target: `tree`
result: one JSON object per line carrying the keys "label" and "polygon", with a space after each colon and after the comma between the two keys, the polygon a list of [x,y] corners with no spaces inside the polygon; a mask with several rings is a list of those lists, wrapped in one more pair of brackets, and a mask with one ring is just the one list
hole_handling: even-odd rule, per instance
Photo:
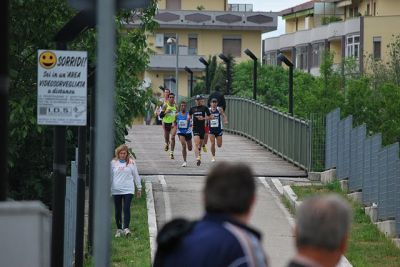
{"label": "tree", "polygon": [[[52,183],[51,175],[52,167],[52,127],[40,126],[36,124],[37,66],[37,49],[55,49],[53,38],[58,31],[67,21],[73,17],[74,13],[63,0],[20,0],[11,2],[10,9],[10,78],[9,155],[10,197],[17,199],[40,199],[50,207]],[[147,94],[139,90],[140,80],[138,76],[144,69],[148,61],[148,55],[145,32],[153,30],[156,25],[152,19],[156,8],[154,2],[151,7],[135,15],[140,15],[143,26],[130,32],[123,30],[121,23],[119,29],[117,55],[117,90],[116,143],[124,142],[120,131],[129,125],[134,115],[143,114]],[[87,50],[90,62],[95,62],[95,31],[88,31],[68,46],[73,50]],[[69,126],[67,131],[68,149],[68,160],[72,159],[73,151],[76,141],[76,128]],[[120,14],[119,19],[127,18],[127,14]]]}

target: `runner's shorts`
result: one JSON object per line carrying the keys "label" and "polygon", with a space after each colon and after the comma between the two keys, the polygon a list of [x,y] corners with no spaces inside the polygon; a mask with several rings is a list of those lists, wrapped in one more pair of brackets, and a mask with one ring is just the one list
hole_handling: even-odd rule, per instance
{"label": "runner's shorts", "polygon": [[163,123],[165,130],[170,131],[171,131],[172,127],[173,127],[173,123],[165,123],[164,121],[164,125]]}
{"label": "runner's shorts", "polygon": [[215,137],[222,136],[223,134],[223,130],[221,129],[216,129],[210,128],[210,134],[214,135]]}
{"label": "runner's shorts", "polygon": [[185,133],[187,134],[181,133],[176,134],[180,137],[181,136],[185,137],[186,142],[187,141],[190,141],[192,138],[192,134],[190,133]]}
{"label": "runner's shorts", "polygon": [[205,131],[204,126],[203,128],[193,128],[193,136],[199,136],[202,141],[204,139]]}

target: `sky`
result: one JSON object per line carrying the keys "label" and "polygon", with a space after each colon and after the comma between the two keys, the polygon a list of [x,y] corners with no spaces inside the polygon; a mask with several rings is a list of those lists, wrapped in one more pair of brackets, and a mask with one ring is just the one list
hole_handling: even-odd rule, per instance
{"label": "sky", "polygon": [[[292,7],[302,3],[308,2],[310,0],[228,0],[229,5],[230,4],[253,4],[253,10],[256,11],[271,11],[278,12],[290,7]],[[270,37],[276,36],[280,35],[284,33],[284,23],[280,16],[279,18],[278,16],[278,27],[277,31],[272,32],[264,34],[263,35],[263,39]]]}

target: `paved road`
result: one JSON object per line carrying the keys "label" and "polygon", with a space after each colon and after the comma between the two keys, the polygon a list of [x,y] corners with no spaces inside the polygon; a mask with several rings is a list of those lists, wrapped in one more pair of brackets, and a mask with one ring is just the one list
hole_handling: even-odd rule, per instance
{"label": "paved road", "polygon": [[[170,160],[167,152],[163,151],[163,143],[161,127],[157,126],[134,126],[129,133],[128,137],[131,141],[130,145],[134,148],[140,173],[147,181],[151,181],[153,185],[154,202],[158,229],[167,221],[172,218],[181,217],[192,219],[199,219],[203,213],[201,192],[204,185],[205,178],[204,176],[212,164],[210,153],[203,155],[203,164],[199,167],[195,166],[193,151],[188,156],[188,167],[184,168],[180,167],[182,162],[180,144],[176,146],[175,154],[176,160]],[[263,245],[270,259],[271,266],[284,266],[294,253],[294,247],[290,216],[283,207],[278,196],[271,188],[270,176],[295,177],[304,176],[305,172],[297,168],[244,137],[224,134],[224,147],[217,152],[217,160],[238,161],[249,163],[259,177],[255,178],[257,182],[257,202],[252,219],[251,224],[263,234]]]}
{"label": "paved road", "polygon": [[[169,153],[163,150],[164,144],[161,126],[153,126],[135,125],[130,131],[127,137],[129,139],[137,157],[139,172],[143,175],[154,175],[158,174],[169,175],[205,175],[211,166],[211,153],[202,153],[202,163],[201,167],[197,167],[195,163],[194,151],[188,153],[188,167],[184,168],[180,167],[182,163],[181,146],[178,141],[175,150],[175,160],[169,160]],[[259,145],[248,139],[240,136],[228,134],[224,134],[223,141],[223,147],[216,152],[217,160],[234,161],[239,161],[247,163],[251,165],[256,175],[270,177],[276,176],[281,177],[302,177],[307,176],[305,172]],[[208,149],[210,150],[209,144]]]}

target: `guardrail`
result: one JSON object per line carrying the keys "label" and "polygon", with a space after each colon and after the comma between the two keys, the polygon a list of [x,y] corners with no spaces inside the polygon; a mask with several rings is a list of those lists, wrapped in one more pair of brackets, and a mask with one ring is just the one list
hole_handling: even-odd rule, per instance
{"label": "guardrail", "polygon": [[[311,124],[307,121],[296,118],[255,101],[243,98],[230,96],[225,96],[226,102],[226,112],[229,123],[224,126],[224,130],[232,133],[242,135],[262,145],[274,153],[303,169],[309,171],[311,167]],[[194,106],[194,99],[189,100],[189,106]]]}

